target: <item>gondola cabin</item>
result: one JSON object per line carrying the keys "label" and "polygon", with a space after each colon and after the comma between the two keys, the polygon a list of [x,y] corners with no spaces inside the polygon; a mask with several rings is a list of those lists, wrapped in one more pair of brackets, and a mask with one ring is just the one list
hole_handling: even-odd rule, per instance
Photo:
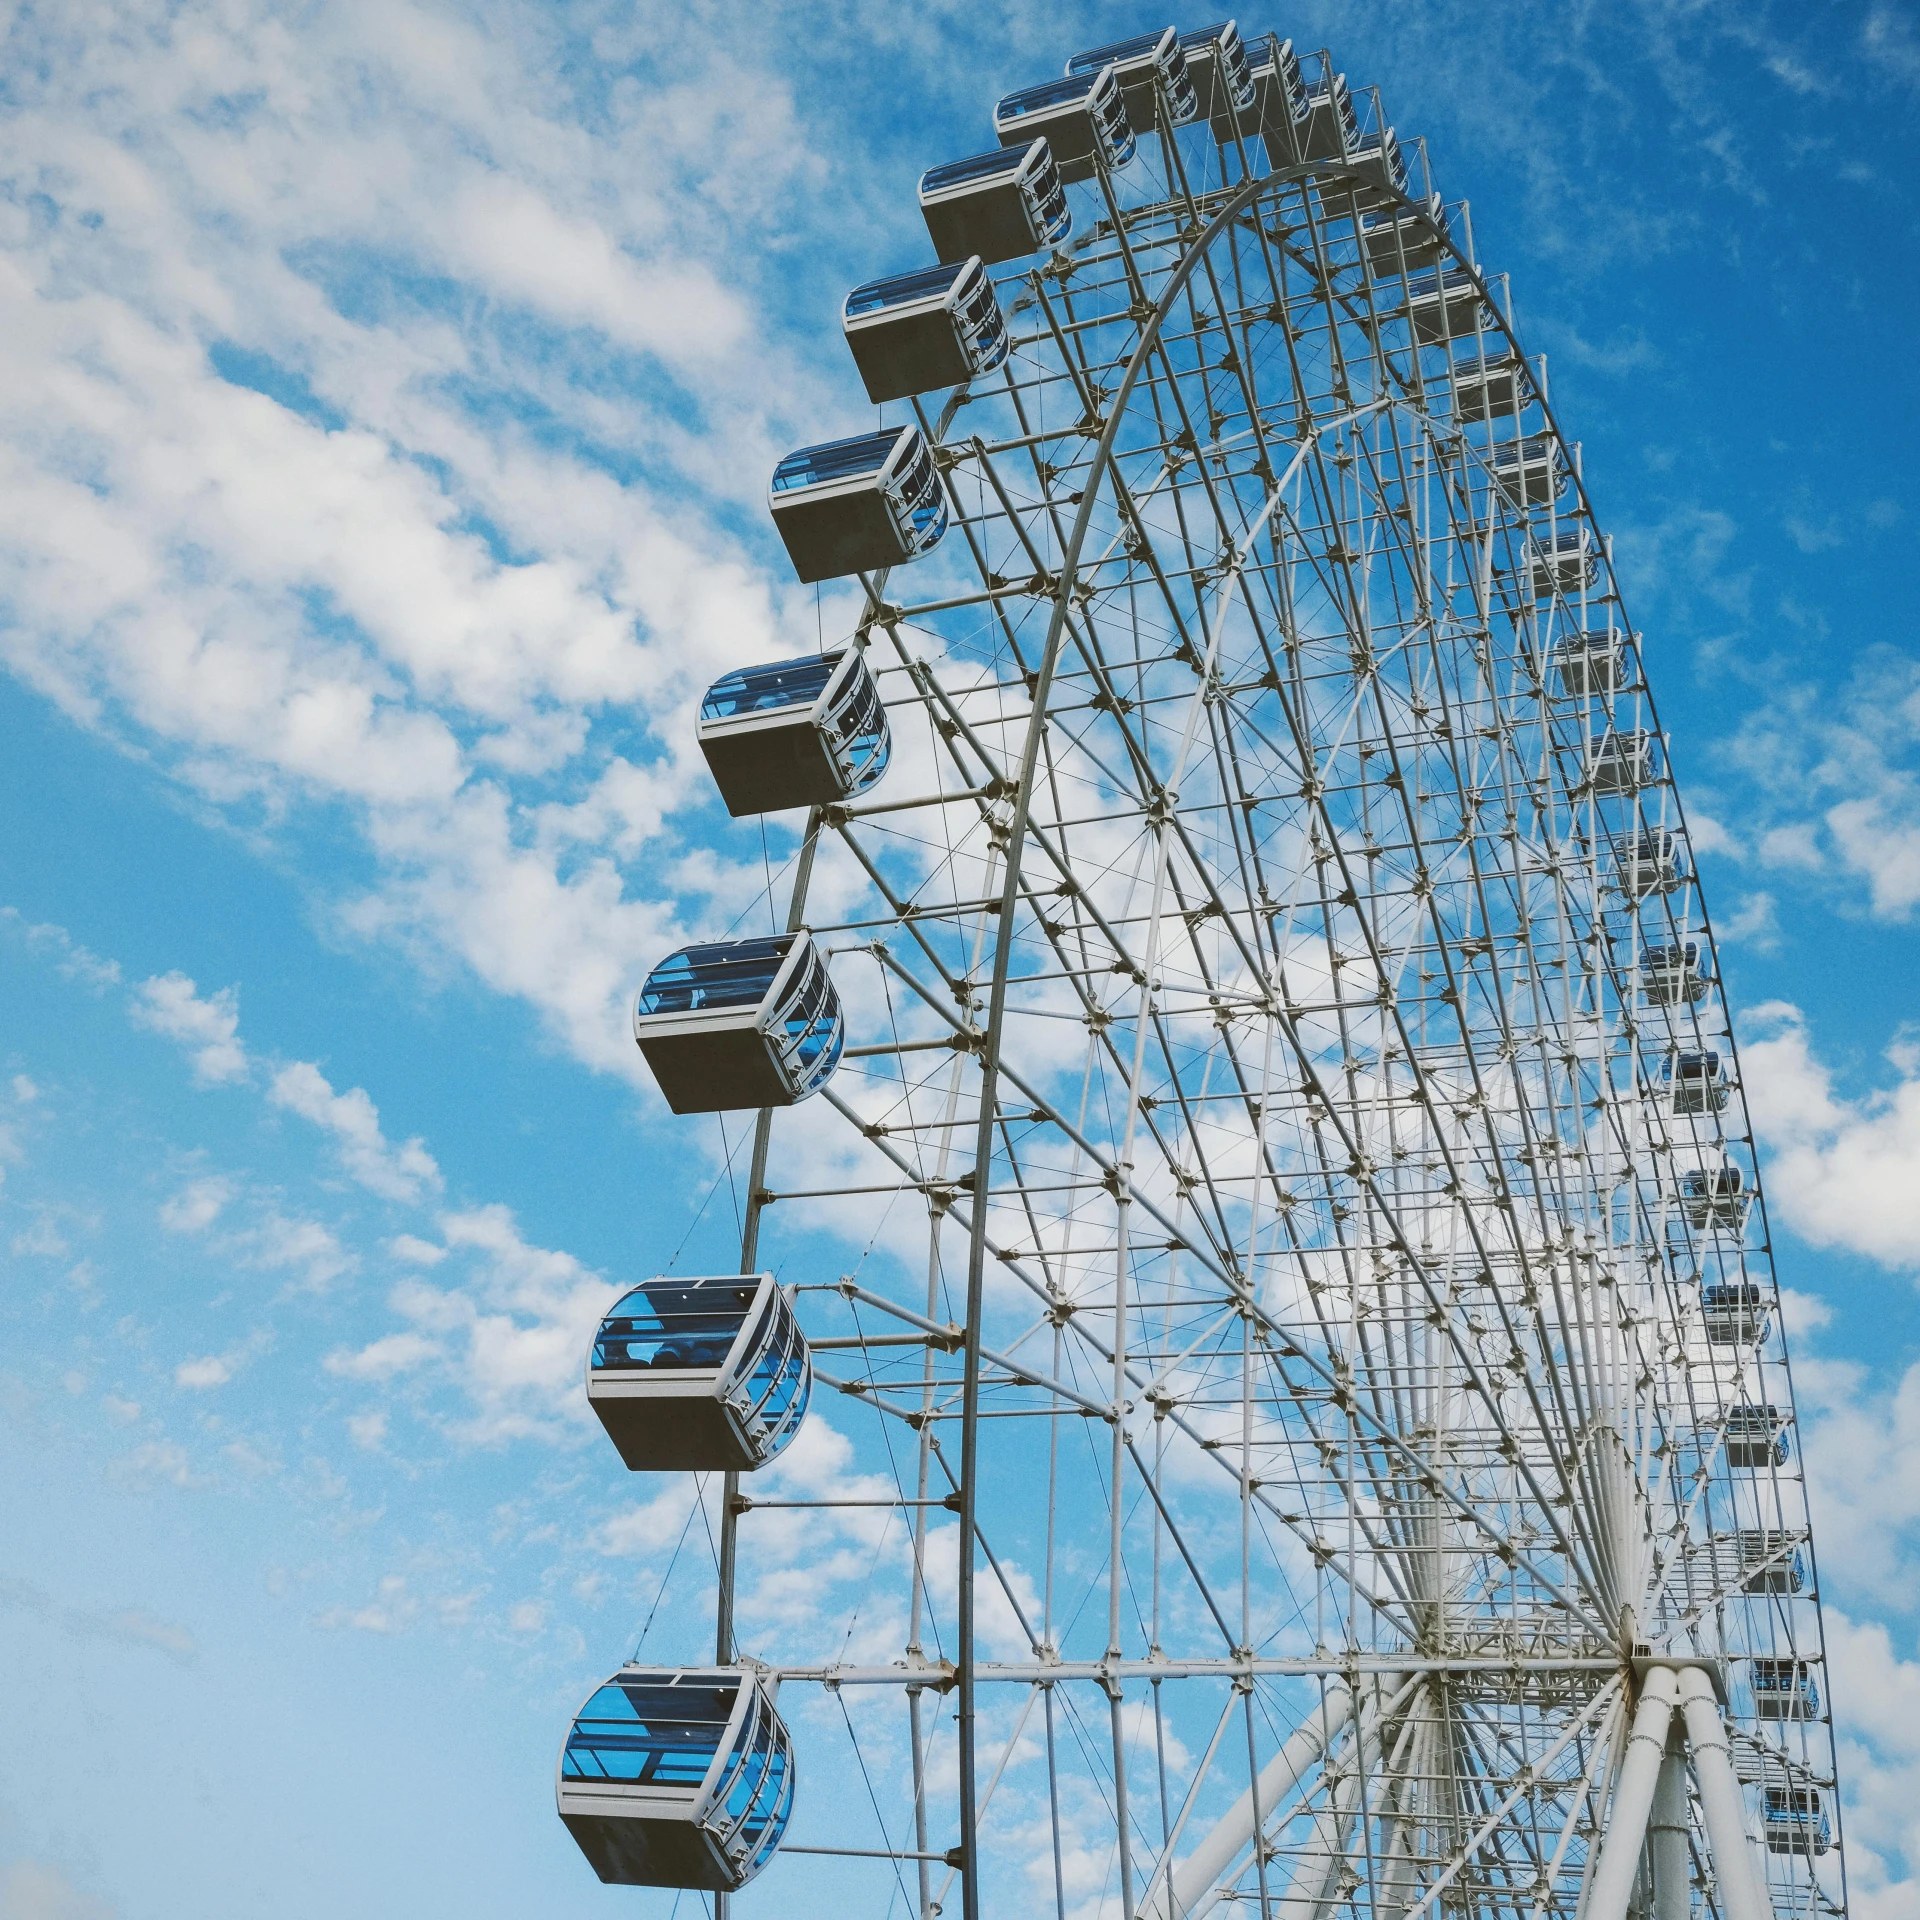
{"label": "gondola cabin", "polygon": [[1090,78],[1110,66],[1117,77],[1132,127],[1144,131],[1154,129],[1163,106],[1169,126],[1190,123],[1200,113],[1199,98],[1189,71],[1182,38],[1173,27],[1169,27],[1073,55],[1064,68],[1069,77]]}
{"label": "gondola cabin", "polygon": [[1701,1293],[1701,1325],[1709,1345],[1737,1346],[1756,1345],[1765,1340],[1770,1329],[1770,1303],[1760,1287],[1751,1282],[1730,1282],[1705,1286]]}
{"label": "gondola cabin", "polygon": [[954,266],[974,256],[989,266],[1064,242],[1071,228],[1071,213],[1047,140],[1035,138],[1022,147],[1000,149],[934,167],[921,176],[918,193],[921,210],[938,259]]}
{"label": "gondola cabin", "polygon": [[[1478,332],[1485,307],[1475,278],[1463,269],[1450,267],[1443,272],[1426,274],[1409,280],[1407,311],[1415,339],[1421,345],[1435,345]],[[1500,452],[1496,451],[1493,468],[1497,478],[1500,474]],[[1423,217],[1415,214],[1413,220],[1420,223]],[[1369,228],[1369,235],[1380,230]]]}
{"label": "gondola cabin", "polygon": [[1450,375],[1456,417],[1465,425],[1506,419],[1530,404],[1534,398],[1530,375],[1524,361],[1516,356],[1484,360],[1477,357],[1455,363]]}
{"label": "gondola cabin", "polygon": [[843,307],[843,330],[870,400],[880,403],[962,384],[1000,365],[1008,353],[1008,327],[993,285],[978,255],[957,264],[950,263],[866,283],[848,295]]}
{"label": "gondola cabin", "polygon": [[1764,1790],[1762,1827],[1767,1849],[1770,1853],[1811,1857],[1829,1852],[1832,1842],[1831,1827],[1818,1789],[1810,1786],[1769,1786]]}
{"label": "gondola cabin", "polygon": [[740,817],[845,801],[873,786],[887,770],[892,744],[885,710],[861,650],[849,646],[843,650],[739,669],[715,682],[703,699],[696,737],[731,816]]}
{"label": "gondola cabin", "polygon": [[1549,504],[1564,494],[1570,477],[1556,438],[1542,434],[1499,443],[1493,448],[1490,466],[1495,481],[1510,500],[1523,509]]}
{"label": "gondola cabin", "polygon": [[[1360,232],[1371,273],[1380,278],[1411,276],[1434,271],[1445,256],[1445,232],[1440,198],[1435,194],[1425,206],[1391,218],[1367,222]],[[1474,317],[1465,324],[1449,326],[1448,333],[1456,335],[1477,329],[1477,297]],[[1433,322],[1416,320],[1416,338],[1429,345],[1434,337],[1424,329]],[[1447,277],[1464,276],[1463,269],[1450,269]]]}
{"label": "gondola cabin", "polygon": [[1117,75],[1109,65],[1092,74],[1070,76],[1023,89],[1001,99],[995,109],[995,131],[1003,147],[1024,146],[1036,137],[1046,139],[1062,180],[1070,182],[1092,179],[1097,171],[1122,168],[1134,157],[1135,135]]}
{"label": "gondola cabin", "polygon": [[1198,114],[1216,125],[1224,118],[1232,122],[1255,106],[1257,95],[1246,48],[1233,21],[1226,21],[1180,35],[1179,44],[1196,97]]}
{"label": "gondola cabin", "polygon": [[1724,1111],[1730,1097],[1731,1085],[1724,1065],[1716,1050],[1686,1050],[1668,1055],[1663,1071],[1663,1089],[1668,1097],[1671,1111],[1677,1114],[1698,1114]]}
{"label": "gondola cabin", "polygon": [[673,954],[653,968],[639,994],[634,1021],[636,1042],[675,1114],[787,1107],[815,1093],[839,1065],[844,1043],[844,1016],[823,957],[805,932],[694,945]]}
{"label": "gondola cabin", "polygon": [[1617,856],[1616,873],[1621,889],[1632,899],[1673,893],[1684,885],[1687,875],[1677,835],[1671,829],[1646,829],[1630,840]]}
{"label": "gondola cabin", "polygon": [[1556,594],[1577,595],[1597,579],[1599,556],[1584,526],[1559,532],[1533,546],[1531,561],[1534,597],[1540,601],[1551,600]]}
{"label": "gondola cabin", "polygon": [[1323,82],[1308,93],[1300,144],[1302,160],[1344,161],[1359,142],[1359,120],[1344,75],[1325,71],[1323,55]]}
{"label": "gondola cabin", "polygon": [[917,427],[899,426],[797,450],[778,463],[770,488],[769,507],[800,581],[810,583],[901,565],[931,549],[946,533],[948,503],[925,440]]}
{"label": "gondola cabin", "polygon": [[1407,168],[1393,129],[1387,128],[1357,144],[1347,156],[1346,166],[1361,177],[1358,183],[1346,183],[1334,189],[1334,196],[1344,209],[1348,201],[1363,214],[1384,211],[1398,204],[1406,194],[1408,182]]}
{"label": "gondola cabin", "polygon": [[1596,795],[1612,795],[1634,792],[1651,782],[1653,762],[1653,736],[1646,730],[1608,731],[1595,745],[1587,766],[1587,784]]}
{"label": "gondola cabin", "polygon": [[1711,989],[1712,981],[1705,969],[1701,945],[1696,939],[1649,948],[1642,955],[1640,974],[1643,996],[1650,1005],[1671,1006],[1697,1003],[1705,999]]}
{"label": "gondola cabin", "polygon": [[[1595,630],[1571,635],[1557,646],[1553,656],[1564,694],[1573,699],[1614,694],[1625,682],[1622,636],[1613,630]],[[1565,484],[1565,469],[1561,470],[1561,485]]]}
{"label": "gondola cabin", "polygon": [[1728,1160],[1717,1167],[1688,1169],[1682,1176],[1680,1195],[1682,1209],[1690,1225],[1697,1229],[1724,1228],[1737,1232],[1743,1231],[1753,1195],[1745,1189],[1742,1168]]}
{"label": "gondola cabin", "polygon": [[617,1301],[599,1327],[587,1359],[587,1390],[590,1403],[630,1471],[754,1471],[780,1453],[797,1433],[808,1406],[812,1380],[810,1355],[788,1299],[770,1274],[649,1280]]}
{"label": "gondola cabin", "polygon": [[1803,1536],[1771,1528],[1739,1529],[1734,1537],[1743,1590],[1752,1593],[1798,1593],[1805,1589],[1806,1565],[1798,1546]]}
{"label": "gondola cabin", "polygon": [[1740,1403],[1728,1409],[1724,1430],[1724,1456],[1729,1467],[1748,1471],[1768,1468],[1785,1463],[1790,1456],[1784,1421],[1773,1404]]}
{"label": "gondola cabin", "polygon": [[1290,42],[1268,33],[1248,43],[1247,58],[1254,99],[1250,108],[1233,113],[1216,101],[1212,115],[1213,132],[1224,144],[1240,136],[1260,137],[1273,167],[1291,166],[1301,161],[1309,98],[1299,63]]}
{"label": "gondola cabin", "polygon": [[1751,1664],[1751,1680],[1756,1720],[1797,1722],[1818,1720],[1820,1709],[1819,1693],[1809,1661],[1795,1658],[1755,1657]]}
{"label": "gondola cabin", "polygon": [[730,1893],[750,1881],[776,1852],[791,1813],[794,1789],[791,1740],[775,1709],[772,1690],[755,1669],[734,1667],[691,1670],[628,1666],[591,1694],[572,1724],[558,1763],[557,1796],[559,1815],[603,1883]]}

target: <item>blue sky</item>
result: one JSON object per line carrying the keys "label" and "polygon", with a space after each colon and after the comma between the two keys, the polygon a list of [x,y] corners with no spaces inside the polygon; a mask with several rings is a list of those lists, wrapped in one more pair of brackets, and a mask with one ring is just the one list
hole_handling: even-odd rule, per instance
{"label": "blue sky", "polygon": [[[833,317],[847,285],[925,258],[910,186],[921,167],[984,145],[994,97],[1158,16],[1094,6],[253,4],[70,4],[6,9],[0,208],[0,1258],[1,1914],[30,1919],[657,1911],[672,1901],[602,1893],[551,1813],[552,1758],[566,1714],[648,1626],[663,1556],[699,1513],[629,1484],[580,1404],[582,1338],[611,1290],[668,1262],[726,1267],[733,1216],[716,1127],[668,1119],[625,1034],[625,1002],[651,957],[752,910],[762,851],[723,819],[692,751],[691,701],[718,670],[805,647],[816,629],[760,505],[774,457],[867,420]],[[1920,31],[1890,6],[1445,6],[1408,3],[1241,18],[1332,49],[1471,209],[1481,260],[1505,272],[1629,587],[1720,932],[1793,1315],[1862,1915],[1911,1913],[1920,1867],[1920,659],[1911,610],[1920,502],[1911,473]],[[647,1628],[662,1657],[698,1651],[691,1588]]]}

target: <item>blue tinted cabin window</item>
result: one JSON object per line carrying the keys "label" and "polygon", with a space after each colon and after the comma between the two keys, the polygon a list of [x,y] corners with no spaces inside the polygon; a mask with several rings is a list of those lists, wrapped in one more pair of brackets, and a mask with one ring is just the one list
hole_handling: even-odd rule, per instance
{"label": "blue tinted cabin window", "polygon": [[731,1679],[714,1684],[671,1685],[647,1681],[613,1681],[597,1690],[576,1720],[568,1736],[562,1763],[563,1779],[615,1781],[696,1792],[709,1770],[733,1713],[739,1682]]}
{"label": "blue tinted cabin window", "polygon": [[976,181],[1016,171],[1025,164],[1028,150],[999,148],[995,150],[937,166],[927,171],[921,178],[920,189],[923,194],[937,191],[942,188]]}
{"label": "blue tinted cabin window", "polygon": [[1166,35],[1164,30],[1131,37],[1122,41],[1074,55],[1067,63],[1068,75],[1093,75],[1109,64],[1116,64],[1155,53]]}
{"label": "blue tinted cabin window", "polygon": [[724,676],[709,689],[702,703],[702,719],[715,720],[796,707],[810,707],[824,689],[840,656],[834,655],[808,656],[746,668]]}
{"label": "blue tinted cabin window", "polygon": [[1094,73],[1067,77],[1020,90],[1003,98],[996,107],[996,118],[1016,116],[1063,104],[1084,101],[1098,75]]}
{"label": "blue tinted cabin window", "polygon": [[786,456],[776,468],[772,484],[775,492],[876,473],[884,466],[902,430],[895,428],[804,448]]}
{"label": "blue tinted cabin window", "polygon": [[650,973],[640,995],[639,1012],[646,1015],[756,1006],[765,998],[796,936],[788,935],[734,942],[698,944],[669,956]]}
{"label": "blue tinted cabin window", "polygon": [[947,264],[872,281],[857,288],[847,297],[844,308],[846,316],[851,318],[947,292],[967,270],[964,262],[957,265]]}
{"label": "blue tinted cabin window", "polygon": [[655,1282],[633,1290],[617,1302],[603,1322],[595,1342],[592,1365],[599,1370],[717,1368],[724,1362],[752,1305],[759,1282],[749,1280],[738,1286],[683,1285]]}

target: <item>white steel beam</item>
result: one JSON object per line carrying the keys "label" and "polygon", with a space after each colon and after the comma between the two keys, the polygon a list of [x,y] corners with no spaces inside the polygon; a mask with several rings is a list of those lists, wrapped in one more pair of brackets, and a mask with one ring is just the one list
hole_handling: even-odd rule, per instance
{"label": "white steel beam", "polygon": [[1671,1666],[1649,1667],[1614,1789],[1602,1851],[1587,1891],[1582,1920],[1624,1920],[1634,1890],[1681,1682]]}

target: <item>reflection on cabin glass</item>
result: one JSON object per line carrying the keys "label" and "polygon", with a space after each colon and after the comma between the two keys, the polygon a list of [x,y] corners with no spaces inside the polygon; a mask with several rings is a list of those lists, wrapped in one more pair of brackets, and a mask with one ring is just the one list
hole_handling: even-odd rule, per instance
{"label": "reflection on cabin glass", "polygon": [[934,167],[921,177],[917,196],[938,259],[957,265],[976,255],[987,266],[1023,256],[1064,241],[1071,229],[1071,214],[1048,140],[1036,137],[1023,146],[1006,147]]}
{"label": "reflection on cabin glass", "polygon": [[1701,1293],[1701,1324],[1708,1342],[1715,1345],[1756,1345],[1765,1340],[1770,1329],[1770,1304],[1760,1286],[1751,1282],[1730,1282],[1704,1286]]}
{"label": "reflection on cabin glass", "polygon": [[1359,120],[1344,75],[1325,72],[1324,67],[1320,84],[1308,88],[1305,119],[1301,142],[1301,158],[1308,160],[1344,160],[1359,141]]}
{"label": "reflection on cabin glass", "polygon": [[[1574,634],[1557,644],[1553,657],[1560,675],[1562,689],[1572,699],[1613,694],[1624,684],[1623,636],[1616,631],[1603,629]],[[1561,485],[1565,482],[1564,468],[1560,470]]]}
{"label": "reflection on cabin glass", "polygon": [[[1450,267],[1438,272],[1415,273],[1407,283],[1407,311],[1415,340],[1421,345],[1438,345],[1479,332],[1485,309],[1476,279],[1464,268]],[[1413,240],[1425,222],[1416,214],[1407,223],[1395,222],[1384,228],[1369,229],[1369,244],[1383,243],[1401,234]],[[1496,478],[1503,478],[1503,463],[1512,451],[1509,444],[1496,449],[1492,463]],[[1375,271],[1391,274],[1400,270],[1397,247]],[[1517,491],[1511,484],[1502,489],[1510,495]]]}
{"label": "reflection on cabin glass", "polygon": [[1672,893],[1685,884],[1686,873],[1678,837],[1669,829],[1647,829],[1633,837],[1622,850],[1617,860],[1616,873],[1622,890],[1634,899]]}
{"label": "reflection on cabin glass", "polygon": [[1507,425],[1516,412],[1526,407],[1533,399],[1530,376],[1524,362],[1518,358],[1482,359],[1477,356],[1456,361],[1450,372],[1456,414],[1463,424]]}
{"label": "reflection on cabin glass", "polygon": [[1235,112],[1216,100],[1211,116],[1214,133],[1224,142],[1240,137],[1260,137],[1272,167],[1293,166],[1306,157],[1303,148],[1309,105],[1306,86],[1291,42],[1267,33],[1247,44],[1247,62],[1254,95],[1252,109]]}
{"label": "reflection on cabin glass", "polygon": [[1170,27],[1072,55],[1064,69],[1069,77],[1092,77],[1110,66],[1118,79],[1132,126],[1146,131],[1154,128],[1162,104],[1171,125],[1185,124],[1196,118],[1200,110],[1199,97],[1189,70],[1183,40],[1174,28]]}
{"label": "reflection on cabin glass", "polygon": [[[1523,509],[1547,504],[1565,492],[1570,477],[1556,437],[1542,433],[1496,444],[1492,450],[1491,467],[1495,480],[1508,500]],[[1463,330],[1455,324],[1454,332]]]}
{"label": "reflection on cabin glass", "polygon": [[1809,1661],[1790,1657],[1756,1657],[1750,1665],[1756,1719],[1779,1721],[1809,1721],[1819,1718],[1819,1694]]}
{"label": "reflection on cabin glass", "polygon": [[1696,1003],[1705,999],[1711,988],[1711,978],[1706,970],[1701,943],[1694,938],[1672,944],[1648,947],[1642,958],[1640,968],[1643,996],[1649,1004],[1667,1006]]}
{"label": "reflection on cabin glass", "polygon": [[1358,184],[1350,180],[1324,181],[1321,191],[1343,210],[1351,206],[1363,213],[1389,210],[1400,202],[1407,188],[1407,170],[1393,130],[1388,128],[1354,146],[1346,159],[1346,166],[1361,177]]}
{"label": "reflection on cabin glass", "polygon": [[1008,329],[994,288],[978,256],[869,282],[854,290],[843,304],[843,329],[870,399],[878,403],[960,385],[1002,364],[1008,349]]}
{"label": "reflection on cabin glass", "polygon": [[649,975],[636,1003],[635,1039],[674,1113],[726,1111],[791,1105],[817,1091],[839,1064],[844,1042],[844,1016],[823,957],[805,932],[689,946],[661,961]]}
{"label": "reflection on cabin glass", "polygon": [[1689,1223],[1697,1229],[1718,1228],[1742,1229],[1753,1197],[1745,1188],[1743,1170],[1729,1160],[1716,1167],[1688,1169],[1681,1179],[1681,1204]]}
{"label": "reflection on cabin glass", "polygon": [[872,787],[886,771],[892,749],[885,708],[859,648],[742,668],[717,680],[703,699],[697,738],[730,814],[737,817],[844,801]]}
{"label": "reflection on cabin glass", "polygon": [[1117,74],[1108,66],[1091,75],[1076,75],[1030,87],[1004,97],[995,107],[995,129],[1002,146],[1023,146],[1035,137],[1046,138],[1061,178],[1069,182],[1091,179],[1098,170],[1122,168],[1134,156],[1135,136]]}
{"label": "reflection on cabin glass", "polygon": [[770,1275],[651,1279],[622,1297],[603,1319],[587,1359],[588,1399],[630,1470],[751,1472],[779,1454],[798,1432],[809,1402],[812,1378],[810,1354],[789,1301]]}
{"label": "reflection on cabin glass", "polygon": [[1196,97],[1198,113],[1212,122],[1253,108],[1258,97],[1246,49],[1234,21],[1226,21],[1179,35],[1179,44]]}
{"label": "reflection on cabin glass", "polygon": [[[1446,294],[1446,334],[1457,336],[1478,331],[1480,314],[1477,293],[1470,311],[1461,313],[1462,303],[1453,285],[1456,276],[1472,284],[1464,268],[1447,268],[1447,285],[1442,287],[1431,272],[1440,266],[1445,252],[1443,212],[1437,194],[1420,208],[1365,223],[1360,231],[1371,271],[1377,277],[1428,275],[1424,283],[1416,282],[1409,291],[1434,298]],[[1415,313],[1415,336],[1424,344],[1435,344],[1441,337],[1435,315]]]}
{"label": "reflection on cabin glass", "polygon": [[768,505],[800,580],[809,583],[892,567],[910,561],[939,543],[947,528],[947,501],[926,443],[917,426],[888,428],[798,450],[779,462],[771,483]]}
{"label": "reflection on cabin glass", "polygon": [[1763,1832],[1769,1853],[1808,1856],[1825,1854],[1831,1847],[1831,1828],[1819,1790],[1811,1786],[1769,1786],[1763,1791]]}
{"label": "reflection on cabin glass", "polygon": [[1597,579],[1599,556],[1584,526],[1557,533],[1547,540],[1535,542],[1532,553],[1532,571],[1536,600],[1547,600],[1558,594],[1577,595]]}
{"label": "reflection on cabin glass", "polygon": [[1724,1453],[1728,1465],[1735,1469],[1754,1470],[1785,1463],[1789,1457],[1789,1448],[1782,1417],[1773,1404],[1739,1403],[1728,1410],[1724,1430]]}
{"label": "reflection on cabin glass", "polygon": [[1677,1114],[1694,1114],[1723,1111],[1727,1104],[1731,1088],[1726,1069],[1717,1050],[1684,1050],[1669,1054],[1663,1066],[1663,1085],[1671,1100],[1671,1110]]}
{"label": "reflection on cabin glass", "polygon": [[1632,792],[1649,783],[1652,776],[1653,735],[1645,730],[1609,731],[1596,744],[1588,764],[1587,782],[1596,794],[1616,794]]}
{"label": "reflection on cabin glass", "polygon": [[1740,1528],[1733,1537],[1744,1590],[1755,1593],[1794,1593],[1804,1590],[1807,1567],[1798,1546],[1802,1536],[1771,1528]]}
{"label": "reflection on cabin glass", "polygon": [[794,1787],[791,1742],[765,1680],[753,1668],[677,1669],[624,1668],[591,1695],[574,1720],[559,1761],[557,1797],[560,1816],[603,1883],[732,1892],[754,1877],[776,1851],[791,1813]]}

